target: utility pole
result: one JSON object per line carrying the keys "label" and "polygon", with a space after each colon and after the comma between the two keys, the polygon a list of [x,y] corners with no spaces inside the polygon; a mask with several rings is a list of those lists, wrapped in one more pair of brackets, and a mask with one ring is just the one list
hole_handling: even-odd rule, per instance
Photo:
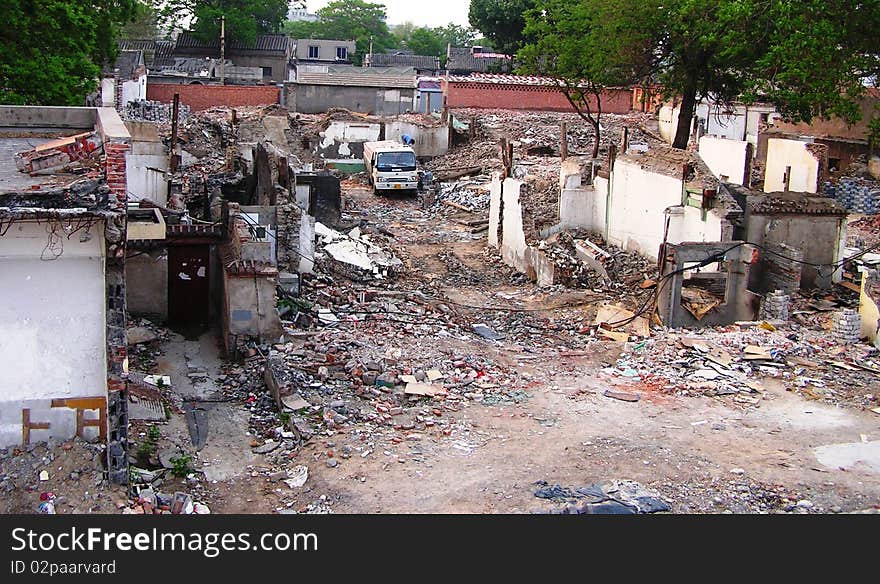
{"label": "utility pole", "polygon": [[220,77],[221,85],[225,85],[225,16],[221,16],[221,24],[220,47]]}
{"label": "utility pole", "polygon": [[370,38],[369,57],[369,66],[372,67],[373,65],[373,37],[371,34]]}

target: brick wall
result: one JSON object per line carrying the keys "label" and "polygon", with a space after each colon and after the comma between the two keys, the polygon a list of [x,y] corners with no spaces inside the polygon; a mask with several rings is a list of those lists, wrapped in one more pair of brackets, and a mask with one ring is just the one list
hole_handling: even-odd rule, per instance
{"label": "brick wall", "polygon": [[200,111],[217,106],[239,106],[260,105],[280,103],[280,88],[276,86],[232,86],[210,85],[188,85],[153,83],[149,83],[147,90],[147,99],[151,101],[158,101],[171,104],[175,93],[179,93],[181,103],[190,107],[191,111]]}
{"label": "brick wall", "polygon": [[[513,85],[450,81],[447,90],[447,105],[451,108],[490,108],[520,110],[559,111],[574,111],[564,95],[553,86]],[[602,113],[627,113],[631,111],[633,102],[632,89],[610,89],[603,92],[602,99]]]}

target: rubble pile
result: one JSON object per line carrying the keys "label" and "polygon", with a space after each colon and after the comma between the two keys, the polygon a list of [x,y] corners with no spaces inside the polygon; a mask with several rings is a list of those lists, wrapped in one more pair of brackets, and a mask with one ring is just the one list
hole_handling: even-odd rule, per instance
{"label": "rubble pile", "polygon": [[554,282],[570,288],[583,288],[613,292],[623,295],[630,295],[638,290],[637,285],[647,280],[655,280],[658,274],[656,265],[640,254],[626,251],[616,246],[606,243],[600,235],[578,230],[558,232],[543,240],[537,241],[535,246],[554,262],[555,270]]}
{"label": "rubble pile", "polygon": [[41,502],[41,493],[51,494],[55,513],[112,513],[116,511],[116,501],[126,498],[124,493],[111,490],[105,477],[105,446],[75,438],[65,442],[31,443],[26,446],[0,450],[0,491],[3,495],[0,510],[4,514],[37,513]]}
{"label": "rubble pile", "polygon": [[753,323],[693,331],[655,330],[650,339],[631,345],[613,366],[603,371],[611,377],[644,384],[648,389],[685,396],[730,396],[734,402],[748,406],[757,406],[765,396],[769,380],[775,380],[788,390],[810,399],[870,409],[877,407],[880,396],[875,392],[880,383],[880,352],[868,344],[844,344],[823,330],[804,327],[795,323],[774,325],[766,322],[757,326]]}
{"label": "rubble pile", "polygon": [[[126,103],[125,109],[122,113],[123,119],[127,121],[144,121],[156,123],[170,131],[170,127],[173,117],[173,104],[156,101],[140,100],[132,100]],[[184,122],[190,117],[190,106],[180,103],[178,109],[180,122]]]}
{"label": "rubble pile", "polygon": [[382,280],[396,275],[402,271],[403,263],[397,258],[371,242],[369,236],[361,233],[360,228],[356,227],[347,234],[343,234],[317,222],[315,231],[320,241],[319,251],[315,255],[316,264],[325,268],[327,272],[348,278],[356,281],[367,282],[374,280]]}
{"label": "rubble pile", "polygon": [[473,212],[489,210],[490,201],[489,184],[491,178],[486,175],[481,175],[473,178],[452,183],[442,183],[435,199],[435,208],[441,209],[446,201],[446,207],[463,208]]}

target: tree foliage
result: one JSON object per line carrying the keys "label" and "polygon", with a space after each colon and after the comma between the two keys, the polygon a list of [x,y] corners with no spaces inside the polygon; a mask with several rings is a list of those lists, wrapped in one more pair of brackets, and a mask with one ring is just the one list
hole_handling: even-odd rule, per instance
{"label": "tree foliage", "polygon": [[135,14],[132,21],[122,26],[120,33],[120,38],[133,39],[158,39],[162,36],[158,26],[158,20],[159,16],[155,6],[150,0],[140,0],[137,2]]}
{"label": "tree foliage", "polygon": [[[555,56],[543,64],[547,74],[563,76],[582,74],[601,86],[610,59],[617,62],[611,70],[641,72],[647,59],[651,80],[661,82],[668,94],[681,99],[674,147],[686,147],[697,100],[707,98],[724,103],[762,100],[771,102],[790,120],[809,122],[813,117],[837,115],[854,122],[860,113],[856,103],[865,90],[863,80],[879,72],[876,32],[880,26],[880,2],[856,0],[642,0],[636,4],[631,0],[571,0],[569,9],[555,0],[537,0],[537,9],[531,12],[534,23],[523,32],[536,36],[523,56],[532,58],[533,65],[540,54]],[[583,12],[602,16],[584,21]],[[553,14],[564,14],[563,19],[553,20]],[[565,65],[571,59],[576,66]]]}
{"label": "tree foliage", "polygon": [[196,37],[204,41],[219,40],[221,29],[221,19],[225,16],[225,30],[226,38],[248,44],[253,43],[260,34],[275,33],[280,31],[287,14],[289,2],[285,0],[159,0],[158,4],[162,6],[159,11],[161,24],[181,24],[189,22],[189,27]]}
{"label": "tree foliage", "polygon": [[651,46],[649,34],[641,29],[632,27],[633,22],[613,18],[613,12],[622,9],[637,9],[642,3],[635,0],[623,0],[614,3],[613,10],[609,2],[594,0],[574,2],[569,0],[540,0],[536,8],[526,12],[524,34],[532,40],[517,53],[519,73],[547,76],[553,78],[576,112],[594,127],[593,158],[598,156],[602,107],[602,92],[606,87],[633,83],[647,73],[651,62]]}
{"label": "tree foliage", "polygon": [[448,46],[457,47],[471,46],[475,40],[475,30],[466,27],[450,23],[442,27],[395,27],[395,35],[399,40],[400,44],[415,54],[441,57],[441,61],[445,63]]}
{"label": "tree foliage", "polygon": [[4,4],[3,19],[0,25],[0,103],[35,105],[82,105],[86,95],[94,89],[103,65],[114,60],[117,54],[116,43],[120,26],[135,16],[137,0],[66,1],[56,0],[7,0]]}
{"label": "tree foliage", "polygon": [[525,25],[525,14],[540,4],[540,0],[471,0],[469,11],[469,21],[472,27],[478,30],[489,39],[496,50],[512,55],[516,53],[527,41],[524,33]]}

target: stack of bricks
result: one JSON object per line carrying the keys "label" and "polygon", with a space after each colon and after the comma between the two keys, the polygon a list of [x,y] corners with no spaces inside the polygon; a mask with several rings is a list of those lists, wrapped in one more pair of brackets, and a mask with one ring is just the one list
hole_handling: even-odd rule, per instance
{"label": "stack of bricks", "polygon": [[804,256],[803,251],[780,243],[781,244],[767,244],[764,253],[766,272],[766,280],[769,285],[769,289],[792,293],[798,290],[801,284],[801,274]]}
{"label": "stack of bricks", "polygon": [[861,338],[861,320],[859,312],[853,309],[845,309],[834,315],[833,332],[837,341],[842,344],[854,344],[859,342]]}
{"label": "stack of bricks", "polygon": [[782,290],[777,290],[766,295],[762,304],[761,311],[761,317],[766,320],[773,320],[785,322],[789,320],[790,316],[790,307],[791,297]]}
{"label": "stack of bricks", "polygon": [[[160,124],[169,124],[172,122],[173,110],[173,105],[169,103],[165,103],[157,101],[135,100],[127,103],[125,110],[122,115],[125,120],[154,122]],[[190,107],[184,104],[179,104],[179,122],[184,122],[189,117],[190,111]]]}

